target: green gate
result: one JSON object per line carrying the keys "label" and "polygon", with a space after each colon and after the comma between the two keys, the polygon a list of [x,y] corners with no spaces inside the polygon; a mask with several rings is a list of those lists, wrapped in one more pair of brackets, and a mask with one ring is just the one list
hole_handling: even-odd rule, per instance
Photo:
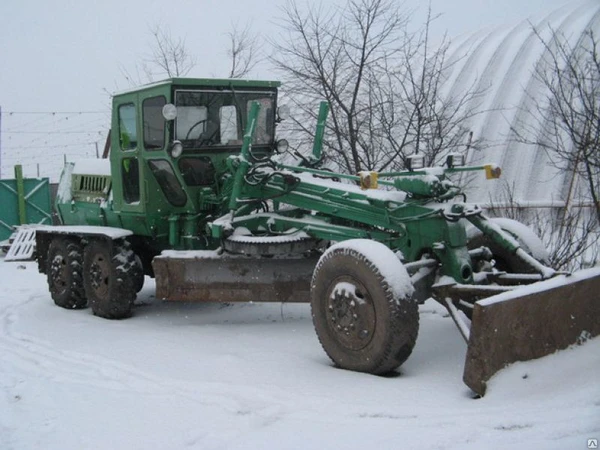
{"label": "green gate", "polygon": [[14,225],[29,224],[52,224],[52,212],[50,194],[49,178],[23,178],[21,166],[15,166],[15,179],[10,179],[0,180],[0,241],[7,239],[12,234]]}

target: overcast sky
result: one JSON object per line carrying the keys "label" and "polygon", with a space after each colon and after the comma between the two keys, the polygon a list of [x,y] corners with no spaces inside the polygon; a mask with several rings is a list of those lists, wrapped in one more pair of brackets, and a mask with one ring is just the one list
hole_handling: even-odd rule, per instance
{"label": "overcast sky", "polygon": [[[0,0],[0,106],[3,112],[0,139],[2,177],[12,177],[12,165],[20,162],[25,165],[26,176],[34,176],[34,168],[41,162],[41,175],[56,177],[55,173],[43,173],[49,159],[61,159],[62,153],[70,158],[83,151],[93,157],[95,141],[103,146],[108,123],[108,114],[35,115],[9,114],[24,112],[85,112],[108,111],[109,92],[129,87],[122,74],[121,67],[131,71],[149,51],[151,39],[149,28],[157,24],[167,25],[174,36],[185,37],[188,49],[197,57],[197,66],[189,75],[201,77],[226,76],[228,68],[226,34],[236,22],[242,27],[250,23],[254,31],[273,36],[278,33],[277,19],[286,0],[119,0],[71,0]],[[541,17],[569,2],[565,0],[431,0],[433,11],[442,16],[434,23],[434,32],[440,36],[445,30],[452,37],[503,24],[514,24],[529,17]],[[254,78],[277,79],[266,64],[255,69]],[[422,18],[427,1],[407,0],[407,8],[417,8],[417,18]]]}

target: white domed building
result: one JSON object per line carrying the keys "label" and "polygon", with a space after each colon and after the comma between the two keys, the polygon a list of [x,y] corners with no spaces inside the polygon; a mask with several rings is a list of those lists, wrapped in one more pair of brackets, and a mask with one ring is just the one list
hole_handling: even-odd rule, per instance
{"label": "white domed building", "polygon": [[[553,12],[540,20],[530,22],[526,20],[514,26],[481,31],[454,41],[448,55],[451,69],[445,87],[447,93],[462,93],[471,88],[485,90],[485,95],[470,106],[486,112],[474,117],[468,125],[476,138],[488,143],[481,148],[470,149],[467,154],[467,164],[497,163],[503,170],[500,180],[487,181],[482,177],[476,177],[468,186],[469,201],[484,203],[499,201],[508,187],[512,189],[513,200],[525,207],[562,207],[572,200],[580,201],[583,197],[580,180],[571,171],[558,169],[551,164],[546,151],[533,145],[516,142],[510,130],[514,127],[534,125],[537,121],[523,111],[534,109],[535,103],[533,99],[545,99],[549,92],[534,75],[536,68],[543,64],[547,51],[539,37],[549,43],[553,30],[567,39],[570,46],[576,47],[590,29],[600,41],[600,1],[595,0],[574,3]],[[539,32],[540,37],[534,32],[534,28]]]}

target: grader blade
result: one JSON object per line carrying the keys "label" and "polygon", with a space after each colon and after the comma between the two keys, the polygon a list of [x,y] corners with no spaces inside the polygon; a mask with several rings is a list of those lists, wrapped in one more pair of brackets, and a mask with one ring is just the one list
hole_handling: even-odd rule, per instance
{"label": "grader blade", "polygon": [[270,258],[224,255],[219,255],[211,251],[194,251],[190,252],[168,251],[153,259],[153,265],[156,281],[156,297],[162,300],[216,302],[310,302],[310,282],[317,259],[313,257],[281,258]]}
{"label": "grader blade", "polygon": [[600,267],[579,271],[569,276],[560,275],[554,278],[490,297],[475,303],[469,337],[463,380],[474,391],[482,397],[485,393],[488,380],[498,371],[514,362],[532,360],[552,353],[600,334]]}

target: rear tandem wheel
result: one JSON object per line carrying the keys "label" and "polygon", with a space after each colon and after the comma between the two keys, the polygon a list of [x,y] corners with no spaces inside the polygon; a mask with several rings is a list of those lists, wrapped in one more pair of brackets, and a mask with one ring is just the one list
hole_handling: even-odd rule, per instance
{"label": "rear tandem wheel", "polygon": [[[405,268],[385,245],[367,240],[345,241],[329,249],[321,258],[314,272],[311,287],[311,307],[314,326],[322,347],[334,363],[341,368],[380,375],[388,373],[400,366],[410,355],[416,342],[419,327],[418,304],[413,298],[410,282],[398,285],[391,277],[409,279]],[[370,247],[368,252],[360,251],[363,245]],[[381,261],[386,262],[384,277]]]}
{"label": "rear tandem wheel", "polygon": [[46,268],[47,280],[51,296],[57,306],[67,309],[80,309],[85,308],[88,304],[83,286],[82,263],[82,246],[78,241],[64,237],[54,237],[51,241],[48,250],[46,261]]}
{"label": "rear tandem wheel", "polygon": [[85,291],[94,315],[109,319],[120,319],[129,317],[136,297],[136,281],[135,277],[137,268],[135,254],[127,241],[116,241],[110,242],[103,240],[93,240],[86,246],[84,254],[83,275]]}

